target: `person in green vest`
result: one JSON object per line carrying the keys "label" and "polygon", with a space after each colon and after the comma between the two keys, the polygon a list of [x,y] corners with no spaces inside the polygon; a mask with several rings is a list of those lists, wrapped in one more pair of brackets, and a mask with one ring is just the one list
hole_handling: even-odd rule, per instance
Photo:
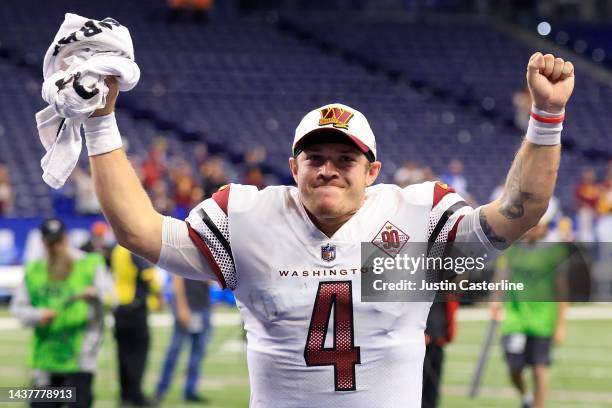
{"label": "person in green vest", "polygon": [[[523,282],[525,290],[506,293],[506,298],[503,304],[502,346],[512,383],[520,394],[522,408],[543,408],[549,387],[549,369],[552,362],[551,353],[553,344],[558,345],[565,339],[565,313],[568,305],[567,268],[569,254],[567,244],[560,242],[546,242],[550,217],[545,214],[540,223],[531,229],[498,260],[498,278],[505,278],[512,282]],[[529,391],[523,376],[525,366],[532,366],[534,382],[534,393]],[[492,305],[493,318],[499,321],[502,317],[502,304],[495,301]]]}
{"label": "person in green vest", "polygon": [[[55,218],[44,220],[40,228],[45,251],[44,258],[26,263],[24,279],[12,297],[11,312],[23,323],[34,328],[32,341],[31,360],[34,387],[75,387],[75,401],[66,404],[71,407],[91,407],[93,403],[92,385],[103,333],[104,306],[114,302],[114,287],[103,258],[97,254],[86,254],[70,247],[63,222]],[[31,407],[62,407],[62,402],[33,402]]]}

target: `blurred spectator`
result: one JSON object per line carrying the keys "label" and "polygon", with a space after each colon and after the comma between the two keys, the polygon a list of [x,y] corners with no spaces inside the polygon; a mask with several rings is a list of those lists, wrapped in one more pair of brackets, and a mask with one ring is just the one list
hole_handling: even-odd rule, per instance
{"label": "blurred spectator", "polygon": [[577,214],[578,240],[584,242],[592,242],[594,238],[593,229],[596,210],[601,192],[601,187],[597,184],[595,171],[591,168],[585,168],[582,172],[580,180],[575,190],[575,194]]}
{"label": "blurred spectator", "polygon": [[208,14],[211,9],[213,4],[213,0],[169,0],[170,9],[168,15],[169,21],[178,21],[188,16],[190,11],[194,19],[201,22],[208,20]]}
{"label": "blurred spectator", "polygon": [[195,167],[199,169],[202,164],[204,164],[208,157],[208,147],[206,143],[202,142],[196,142],[193,146],[193,151]]}
{"label": "blurred spectator", "polygon": [[527,129],[530,118],[531,109],[532,105],[532,101],[530,93],[528,88],[526,84],[523,88],[515,92],[512,99],[515,111],[514,120],[514,125],[519,129],[525,132]]}
{"label": "blurred spectator", "polygon": [[255,166],[259,165],[265,161],[267,156],[267,152],[265,146],[261,145],[256,146],[251,148],[246,151],[244,155],[244,163],[248,166]]}
{"label": "blurred spectator", "polygon": [[3,164],[0,164],[0,217],[11,213],[13,208],[13,193],[7,166]]}
{"label": "blurred spectator", "polygon": [[192,189],[191,194],[191,202],[188,208],[193,208],[203,201],[205,199],[204,194],[204,190],[200,187],[196,186]]}
{"label": "blurred spectator", "polygon": [[452,159],[449,165],[448,172],[442,176],[442,181],[452,187],[453,187],[456,192],[461,195],[467,195],[467,181],[463,173],[463,165],[461,161],[457,159]]}
{"label": "blurred spectator", "polygon": [[604,180],[601,185],[600,194],[597,207],[598,213],[602,215],[607,215],[612,213],[612,160],[608,165],[606,176]]}
{"label": "blurred spectator", "polygon": [[557,223],[556,234],[559,242],[573,242],[575,239],[573,228],[573,223],[572,218],[566,216],[562,216]]}
{"label": "blurred spectator", "polygon": [[612,160],[608,166],[606,178],[602,184],[598,205],[599,218],[597,228],[597,237],[600,242],[612,242]]}
{"label": "blurred spectator", "polygon": [[400,168],[395,172],[394,176],[394,180],[396,184],[403,188],[409,185],[413,184],[417,184],[425,181],[425,176],[424,169],[417,165],[417,163],[412,161],[407,161],[404,166]]}
{"label": "blurred spectator", "polygon": [[167,139],[159,137],[156,141],[149,152],[147,158],[142,162],[141,170],[144,187],[148,190],[160,179],[162,178],[166,170],[167,160]]}
{"label": "blurred spectator", "polygon": [[256,186],[258,189],[262,189],[266,187],[266,185],[263,173],[259,167],[255,166],[256,167],[250,167],[247,171],[244,180],[244,184]]}
{"label": "blurred spectator", "polygon": [[208,282],[186,279],[173,274],[172,279],[174,297],[171,303],[173,314],[175,318],[173,334],[168,347],[156,393],[157,400],[161,401],[171,384],[173,374],[177,361],[185,340],[189,340],[191,344],[191,350],[188,362],[187,376],[182,397],[189,402],[205,402],[204,398],[199,395],[197,390],[202,362],[211,333],[211,306]]}
{"label": "blurred spectator", "polygon": [[174,204],[173,200],[169,196],[167,190],[167,183],[163,180],[158,180],[152,187],[151,199],[154,207],[160,213],[165,215],[169,215],[173,213],[174,209]]}
{"label": "blurred spectator", "polygon": [[78,165],[74,168],[73,177],[75,185],[75,208],[78,214],[83,215],[96,215],[101,213],[100,205],[96,195],[93,180],[88,170],[84,170]]}
{"label": "blurred spectator", "polygon": [[[568,305],[567,268],[569,252],[567,246],[562,243],[539,244],[548,233],[548,222],[551,218],[545,214],[537,225],[531,229],[498,260],[497,279],[507,279],[524,284],[524,291],[513,291],[506,294],[506,300],[503,304],[504,316],[501,328],[502,334],[502,346],[512,383],[522,399],[522,407],[544,407],[548,395],[552,346],[561,344],[565,337],[565,313]],[[532,367],[534,382],[534,391],[530,392],[522,371],[528,366]],[[502,303],[491,302],[492,315],[495,320],[501,320]]]}
{"label": "blurred spectator", "polygon": [[92,224],[90,231],[91,235],[89,241],[82,245],[80,249],[88,253],[96,253],[102,256],[105,260],[107,266],[110,267],[111,261],[112,246],[108,244],[108,234],[110,233],[110,229],[107,223],[103,221],[97,221]]}
{"label": "blurred spectator", "polygon": [[[31,357],[34,387],[75,387],[76,402],[69,405],[77,407],[91,407],[93,403],[92,386],[103,333],[104,313],[104,302],[113,303],[113,287],[102,258],[96,254],[85,254],[70,248],[64,225],[59,219],[47,219],[40,227],[45,250],[44,258],[28,262],[25,266],[25,278],[14,294],[11,307],[13,314],[25,324],[34,327],[34,338]],[[63,404],[33,403],[31,407],[59,406]]]}
{"label": "blurred spectator", "polygon": [[599,200],[600,192],[600,187],[597,183],[595,170],[591,168],[585,168],[582,172],[580,181],[575,190],[575,194],[577,209],[584,207],[595,209]]}
{"label": "blurred spectator", "polygon": [[433,171],[430,166],[426,166],[422,168],[423,170],[423,181],[437,181],[439,178]]}
{"label": "blurred spectator", "polygon": [[170,176],[173,184],[174,215],[178,218],[184,218],[191,208],[192,198],[192,191],[195,186],[191,164],[181,158],[178,158],[172,168]]}
{"label": "blurred spectator", "polygon": [[228,183],[226,179],[223,159],[218,156],[214,156],[201,166],[200,171],[203,180],[202,187],[205,197],[209,197],[222,186]]}
{"label": "blurred spectator", "polygon": [[112,250],[111,263],[119,304],[115,311],[115,335],[117,346],[119,369],[121,404],[126,406],[139,407],[154,406],[154,402],[146,398],[142,391],[142,382],[149,349],[148,305],[147,299],[150,292],[159,295],[160,289],[155,280],[155,271],[154,266],[143,259],[131,253],[126,249],[118,245]]}

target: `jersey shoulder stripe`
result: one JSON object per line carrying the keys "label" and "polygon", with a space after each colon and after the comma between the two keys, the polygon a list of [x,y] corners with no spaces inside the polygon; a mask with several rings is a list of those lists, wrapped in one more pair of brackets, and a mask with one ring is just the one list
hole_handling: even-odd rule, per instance
{"label": "jersey shoulder stripe", "polygon": [[[456,220],[452,217],[460,211],[463,215],[466,212],[461,209],[471,209],[462,197],[455,192],[453,188],[440,182],[428,183],[432,186],[430,192],[432,199],[432,204],[429,216],[428,237],[428,242],[447,242],[448,235]],[[453,223],[449,223],[452,218]]]}
{"label": "jersey shoulder stripe", "polygon": [[[190,237],[201,253],[208,261],[213,271],[215,271],[221,285],[225,288],[236,289],[237,280],[234,261],[230,243],[231,243],[227,210],[221,207],[215,198],[209,198],[201,203],[192,210],[186,220],[190,231]],[[222,191],[229,190],[228,187]]]}
{"label": "jersey shoulder stripe", "polygon": [[227,283],[223,274],[208,246],[202,238],[191,226],[188,221],[186,223],[187,225],[189,236],[192,241],[196,246],[200,252],[204,257],[211,268],[217,279],[222,288],[224,289],[227,287]]}
{"label": "jersey shoulder stripe", "polygon": [[197,212],[200,217],[204,223],[214,235],[221,244],[228,254],[233,258],[231,247],[228,240],[224,235],[217,227],[204,208],[200,208]]}
{"label": "jersey shoulder stripe", "polygon": [[437,242],[441,235],[441,233],[449,220],[453,214],[462,208],[468,206],[468,205],[465,201],[461,200],[456,202],[447,209],[442,214],[437,221],[432,232],[430,233],[428,241],[431,242]]}

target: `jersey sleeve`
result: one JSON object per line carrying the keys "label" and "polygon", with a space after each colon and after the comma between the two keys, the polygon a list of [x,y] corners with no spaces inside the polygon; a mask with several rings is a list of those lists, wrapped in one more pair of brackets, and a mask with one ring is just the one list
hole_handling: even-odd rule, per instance
{"label": "jersey sleeve", "polygon": [[209,267],[223,288],[235,289],[237,282],[234,261],[230,243],[230,236],[228,214],[228,207],[231,185],[223,187],[211,197],[192,209],[186,220],[189,237],[200,253],[205,259]]}
{"label": "jersey sleeve", "polygon": [[449,186],[443,183],[436,182],[433,186],[432,208],[429,219],[428,242],[433,243],[439,243],[452,242],[469,244],[470,250],[475,250],[481,255],[486,254],[489,261],[496,259],[501,253],[491,243],[482,229],[480,222],[480,214],[481,206],[475,209],[468,205],[466,201]]}
{"label": "jersey sleeve", "polygon": [[463,217],[473,210],[461,196],[455,192],[453,188],[444,183],[436,182],[433,185],[433,190],[432,205],[429,217],[428,230],[428,242],[434,243],[437,242],[451,242],[455,241],[458,227]]}

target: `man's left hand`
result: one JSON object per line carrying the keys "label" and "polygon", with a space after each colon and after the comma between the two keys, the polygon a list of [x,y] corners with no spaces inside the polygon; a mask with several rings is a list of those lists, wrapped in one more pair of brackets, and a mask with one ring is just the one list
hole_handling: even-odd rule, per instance
{"label": "man's left hand", "polygon": [[574,67],[571,62],[558,58],[551,54],[544,55],[539,52],[535,52],[530,59],[527,68],[527,81],[529,88],[535,107],[541,110],[552,113],[561,113],[564,109],[573,91],[574,85]]}

